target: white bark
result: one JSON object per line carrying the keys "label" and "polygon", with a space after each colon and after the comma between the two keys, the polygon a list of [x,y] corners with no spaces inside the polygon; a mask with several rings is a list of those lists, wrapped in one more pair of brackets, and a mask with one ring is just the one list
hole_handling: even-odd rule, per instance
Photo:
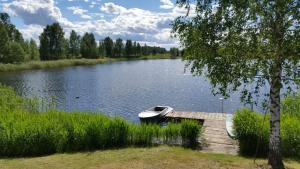
{"label": "white bark", "polygon": [[279,63],[273,66],[274,75],[271,80],[270,91],[270,111],[271,115],[270,120],[270,127],[269,148],[269,163],[272,167],[274,169],[283,169],[284,167],[282,160],[281,149],[280,128],[280,91],[282,86],[281,82],[281,78],[282,70],[281,63]]}

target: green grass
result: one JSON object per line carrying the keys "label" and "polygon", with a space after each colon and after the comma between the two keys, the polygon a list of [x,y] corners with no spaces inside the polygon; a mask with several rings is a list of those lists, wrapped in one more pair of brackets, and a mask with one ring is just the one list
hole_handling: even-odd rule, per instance
{"label": "green grass", "polygon": [[51,154],[59,152],[67,152],[86,151],[134,146],[153,146],[159,144],[177,144],[181,145],[183,140],[185,146],[193,147],[199,135],[201,128],[196,122],[189,121],[185,121],[181,123],[174,124],[170,124],[165,127],[161,127],[153,124],[136,124],[130,123],[120,118],[113,118],[97,113],[89,113],[77,112],[79,113],[60,112],[56,110],[42,113],[34,113],[21,111],[7,112],[2,112],[0,115],[0,156],[33,156]]}
{"label": "green grass", "polygon": [[147,55],[139,57],[137,58],[140,59],[144,60],[151,59],[171,59],[171,55],[168,53],[164,53],[166,54],[158,54],[154,55],[150,54],[152,55]]}
{"label": "green grass", "polygon": [[[257,165],[253,163],[253,159],[237,156],[221,154],[214,154],[202,153],[198,151],[195,151],[178,147],[160,146],[159,147],[149,148],[127,148],[115,150],[110,150],[90,152],[60,154],[56,154],[48,156],[31,158],[12,158],[0,159],[0,166],[4,169],[29,169],[33,168],[50,169],[62,168],[67,169],[81,169],[86,168],[109,169],[131,169],[150,168],[161,169],[165,168],[180,169],[202,168],[209,169],[242,169],[267,168],[267,160],[263,159],[257,159]],[[292,169],[296,169],[300,168],[300,163],[292,160],[285,160],[284,162],[287,168]]]}
{"label": "green grass", "polygon": [[162,54],[150,55],[142,56],[134,58],[111,58],[91,59],[64,59],[60,60],[44,61],[33,61],[25,62],[17,64],[6,64],[0,63],[0,72],[18,71],[23,70],[43,69],[52,68],[56,68],[72,66],[87,65],[103,64],[104,63],[119,61],[133,60],[137,60],[158,59],[171,59],[170,54],[166,53],[168,54]]}
{"label": "green grass", "polygon": [[[269,122],[270,116],[268,115],[266,116],[265,121],[263,115],[252,111],[248,109],[241,109],[243,110],[238,110],[235,114],[233,121],[234,121],[234,127],[237,139],[239,140],[240,152],[242,154],[249,155],[253,156],[256,152],[257,144],[257,140],[260,139],[259,144],[258,155],[265,156],[268,154],[269,135],[270,131],[270,126]],[[296,116],[290,113],[285,113],[283,112],[281,116],[281,144],[283,155],[287,157],[300,159],[300,119]]]}
{"label": "green grass", "polygon": [[0,64],[0,72],[16,71],[25,70],[40,69],[55,68],[71,66],[85,65],[89,65],[100,64],[115,61],[117,61],[117,59],[105,58],[101,58],[103,59],[65,59],[61,60],[45,61],[32,61],[16,64]]}
{"label": "green grass", "polygon": [[64,112],[53,109],[48,110],[40,109],[40,102],[18,96],[12,89],[4,86],[0,86],[0,156],[34,156],[50,154],[61,152],[92,151],[103,149],[118,148],[132,146],[152,146],[160,144],[178,144],[193,148],[196,141],[201,132],[201,127],[196,121],[183,121],[182,123],[170,124],[164,127],[154,124],[136,124],[128,122],[121,118],[113,118],[97,113],[73,112]]}

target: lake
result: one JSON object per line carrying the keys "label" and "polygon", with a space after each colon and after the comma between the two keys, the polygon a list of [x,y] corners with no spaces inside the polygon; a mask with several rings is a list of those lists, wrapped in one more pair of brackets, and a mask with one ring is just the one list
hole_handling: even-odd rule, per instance
{"label": "lake", "polygon": [[[14,87],[18,93],[24,96],[36,96],[46,98],[53,97],[58,108],[67,111],[80,111],[103,112],[111,116],[121,116],[133,122],[138,122],[139,120],[137,116],[139,112],[156,105],[168,105],[179,111],[191,111],[222,112],[222,101],[219,96],[213,96],[210,83],[204,77],[194,77],[188,72],[184,72],[185,62],[178,59],[172,60],[152,60],[130,61],[118,62],[89,66],[81,66],[53,69],[3,73],[0,74],[0,83]],[[240,101],[238,93],[234,93],[230,98],[224,101],[223,111],[230,113],[243,106]]]}

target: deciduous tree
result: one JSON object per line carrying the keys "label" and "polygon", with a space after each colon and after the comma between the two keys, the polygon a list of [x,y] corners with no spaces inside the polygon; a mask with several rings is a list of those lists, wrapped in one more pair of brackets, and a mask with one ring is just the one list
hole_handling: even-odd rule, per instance
{"label": "deciduous tree", "polygon": [[98,50],[96,41],[93,33],[85,33],[81,40],[81,53],[82,57],[87,58],[89,58],[93,59],[97,58],[98,54]]}
{"label": "deciduous tree", "polygon": [[133,54],[133,45],[131,40],[127,40],[125,46],[125,53],[127,57],[131,57]]}
{"label": "deciduous tree", "polygon": [[123,40],[120,38],[118,38],[115,43],[114,46],[114,53],[113,51],[114,57],[121,57],[123,52],[124,45],[123,44]]}
{"label": "deciduous tree", "polygon": [[65,57],[64,32],[62,28],[59,24],[60,23],[54,23],[51,25],[47,25],[46,27],[40,36],[40,48],[39,53],[40,51],[40,56],[41,60],[54,60],[61,59]]}
{"label": "deciduous tree", "polygon": [[197,75],[206,75],[210,80],[214,87],[214,94],[219,93],[228,96],[228,92],[235,91],[240,87],[255,83],[257,87],[252,92],[244,88],[242,96],[243,99],[251,98],[255,93],[259,93],[259,87],[264,86],[266,82],[269,84],[270,89],[268,94],[270,102],[269,106],[271,115],[270,122],[269,155],[269,164],[275,169],[280,169],[284,168],[281,152],[280,144],[280,120],[281,110],[280,106],[281,102],[280,96],[284,84],[298,84],[300,76],[299,66],[300,52],[300,32],[299,28],[300,12],[300,2],[296,0],[220,0],[216,1],[198,0],[179,0],[178,4],[189,8],[194,1],[196,3],[195,14],[178,17],[173,24],[173,30],[185,49],[185,58],[189,60],[192,68],[192,72]]}
{"label": "deciduous tree", "polygon": [[113,41],[110,37],[106,37],[104,40],[104,43],[105,53],[107,57],[112,57],[113,55]]}
{"label": "deciduous tree", "polygon": [[80,53],[80,36],[78,35],[77,34],[73,29],[70,34],[69,40],[68,55],[70,55],[72,57],[79,57]]}

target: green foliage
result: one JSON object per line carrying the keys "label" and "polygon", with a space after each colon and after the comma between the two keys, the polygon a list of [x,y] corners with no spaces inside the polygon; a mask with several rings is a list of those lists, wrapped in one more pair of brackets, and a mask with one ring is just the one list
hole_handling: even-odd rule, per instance
{"label": "green foliage", "polygon": [[9,40],[9,41],[13,41],[21,44],[25,42],[24,41],[22,34],[19,32],[20,31],[16,29],[15,25],[12,24],[10,20],[10,16],[6,13],[0,13],[0,25],[4,26],[7,32],[7,33]]}
{"label": "green foliage", "polygon": [[99,47],[98,51],[100,56],[103,57],[105,56],[105,47],[104,42],[105,41],[101,40],[99,41],[99,45],[98,49]]}
{"label": "green foliage", "polygon": [[63,59],[59,60],[43,61],[29,61],[24,63],[16,64],[1,64],[0,62],[0,72],[18,71],[23,70],[42,69],[51,68],[55,68],[71,66],[86,65],[90,65],[101,64],[115,61],[119,61],[115,59],[104,58],[102,59]]}
{"label": "green foliage", "polygon": [[183,120],[185,121],[181,122],[181,128],[180,133],[183,141],[183,145],[194,148],[197,146],[198,140],[200,133],[201,129],[199,123],[198,125],[197,121],[187,120]]}
{"label": "green foliage", "polygon": [[161,130],[160,126],[153,124],[146,124],[138,125],[134,124],[130,126],[129,131],[130,135],[129,136],[129,141],[132,145],[141,146],[150,146],[154,144],[154,139],[159,139],[162,133],[161,134]]}
{"label": "green foliage", "polygon": [[170,124],[165,127],[161,127],[155,124],[136,124],[130,123],[120,118],[113,118],[94,113],[80,113],[75,112],[71,113],[63,112],[54,109],[50,111],[39,113],[38,109],[40,102],[27,99],[19,96],[10,88],[0,85],[0,156],[32,156],[50,154],[60,152],[80,151],[104,149],[111,148],[118,148],[128,146],[151,146],[157,144],[173,144],[182,138],[183,142],[190,144],[195,142],[201,129],[195,122],[189,121],[185,121],[181,124]]}
{"label": "green foliage", "polygon": [[136,56],[141,56],[142,54],[142,48],[140,44],[141,43],[137,43],[137,45],[135,51]]}
{"label": "green foliage", "polygon": [[[0,13],[0,62],[5,63],[10,63],[37,60],[39,59],[43,61],[47,60],[70,59],[84,57],[82,58],[94,59],[100,56],[114,57],[117,58],[125,57],[129,58],[144,59],[158,58],[167,53],[166,48],[146,46],[148,45],[141,46],[139,43],[128,40],[127,49],[125,49],[122,39],[118,38],[115,42],[109,37],[107,37],[103,40],[99,41],[99,45],[98,47],[93,33],[86,33],[82,39],[80,37],[74,30],[71,31],[69,39],[65,39],[63,30],[59,23],[54,23],[45,27],[44,30],[39,37],[40,41],[40,45],[38,49],[36,42],[32,39],[24,41],[22,34],[17,30],[15,26],[11,23],[9,15],[6,13]],[[6,56],[8,51],[13,51],[7,47],[8,42],[12,42],[14,43],[13,47],[16,47],[15,43],[18,43],[23,49],[26,55],[15,55],[21,52],[21,50],[17,50],[13,55],[13,57]],[[10,64],[4,67],[12,67]],[[8,58],[8,62],[4,60]],[[41,67],[38,64],[37,67]]]}
{"label": "green foliage", "polygon": [[0,62],[5,63],[10,63],[23,61],[25,57],[25,54],[23,48],[21,50],[21,48],[24,43],[23,37],[22,36],[20,32],[16,29],[14,25],[11,24],[9,15],[5,13],[0,13]]}
{"label": "green foliage", "polygon": [[40,56],[41,60],[55,60],[65,58],[65,50],[66,52],[65,45],[64,32],[62,28],[59,23],[54,23],[51,25],[47,25],[46,27],[40,36],[40,50],[39,48]]}
{"label": "green foliage", "polygon": [[19,43],[11,41],[12,42],[8,42],[4,48],[4,55],[2,59],[2,62],[5,63],[16,63],[23,62],[25,58],[26,53],[24,51],[22,47]]}
{"label": "green foliage", "polygon": [[161,144],[161,143],[174,145],[172,144],[178,144],[183,145],[187,147],[194,148],[198,145],[198,139],[200,135],[201,131],[201,127],[200,126],[197,122],[189,120],[186,120],[180,123],[170,123],[163,127],[158,126],[160,125],[154,124],[144,124],[140,125],[134,124],[130,125],[129,130],[129,141],[131,145],[144,146],[151,146],[155,144]]}
{"label": "green foliage", "polygon": [[173,31],[180,42],[185,51],[184,53],[193,74],[206,76],[211,81],[213,94],[220,94],[228,98],[233,91],[241,90],[241,99],[246,102],[252,102],[254,97],[260,97],[260,89],[268,83],[270,87],[269,93],[262,93],[270,96],[270,105],[271,125],[269,153],[269,164],[274,168],[280,169],[284,167],[282,160],[280,146],[280,97],[283,84],[291,90],[295,80],[297,86],[299,83],[300,71],[298,71],[300,54],[299,49],[300,44],[299,9],[299,0],[256,1],[236,0],[229,1],[225,0],[212,1],[210,0],[178,0],[177,5],[186,7],[190,13],[191,3],[194,3],[195,9],[192,15],[179,16],[173,23]]}
{"label": "green foliage", "polygon": [[181,136],[181,126],[179,126],[175,123],[171,123],[169,124],[164,128],[163,128],[162,132],[164,136],[163,137],[163,142],[167,144],[174,144],[178,143],[178,138],[179,140],[178,136]]}
{"label": "green foliage", "polygon": [[178,48],[170,48],[170,52],[171,58],[176,58],[180,56],[180,52]]}
{"label": "green foliage", "polygon": [[81,40],[80,50],[81,52],[81,56],[84,58],[96,59],[98,55],[97,42],[96,44],[95,38],[93,33],[85,33]]}
{"label": "green foliage", "polygon": [[[299,72],[293,70],[298,67],[300,34],[299,28],[296,24],[300,17],[298,10],[300,4],[295,0],[269,2],[271,1],[229,1],[177,0],[178,4],[185,7],[190,8],[190,3],[195,2],[196,8],[196,15],[180,16],[173,23],[173,31],[180,40],[181,44],[185,50],[185,59],[189,60],[192,67],[192,72],[197,75],[203,74],[208,76],[214,87],[214,93],[219,93],[226,96],[233,90],[237,90],[244,83],[253,82],[257,82],[257,86],[256,91],[265,84],[265,79],[270,80],[276,77],[275,73],[283,69],[285,78],[280,79],[279,81],[290,82],[289,75],[293,80],[300,76]],[[243,91],[244,99],[252,96],[248,90]],[[257,79],[258,74],[261,78]]]}
{"label": "green foliage", "polygon": [[186,146],[194,146],[200,130],[199,126],[195,126],[194,123],[185,122],[182,124],[170,124],[164,128],[154,124],[132,124],[120,118],[110,118],[100,114],[86,113],[68,113],[56,111],[52,111],[45,113],[30,113],[18,110],[13,112],[4,112],[0,114],[0,144],[2,148],[0,150],[0,156],[17,156],[40,155],[49,154],[57,152],[95,150],[100,149],[115,148],[133,145],[134,146],[150,146],[163,143],[169,144],[173,144],[181,138],[184,138]]}
{"label": "green foliage", "polygon": [[39,51],[38,47],[36,43],[33,39],[30,39],[29,46],[29,52],[30,60],[39,60]]}
{"label": "green foliage", "polygon": [[0,113],[14,112],[19,111],[24,111],[34,113],[41,112],[53,109],[55,108],[55,105],[51,99],[43,100],[33,97],[35,98],[23,98],[16,94],[12,88],[4,86],[0,84]]}
{"label": "green foliage", "polygon": [[0,84],[0,114],[5,113],[3,112],[8,112],[21,110],[23,109],[23,105],[25,101],[26,100],[16,94],[12,88],[4,86]]}
{"label": "green foliage", "polygon": [[113,55],[113,41],[110,37],[106,37],[103,41],[104,45],[103,43],[105,51],[105,56],[110,57],[114,56]]}
{"label": "green foliage", "polygon": [[297,94],[293,96],[288,96],[283,100],[282,107],[283,113],[286,114],[294,116],[298,116],[296,117],[300,118],[300,94]]}
{"label": "green foliage", "polygon": [[284,115],[282,118],[281,130],[282,142],[282,150],[284,155],[288,157],[295,158],[300,158],[300,119],[290,115]]}
{"label": "green foliage", "polygon": [[0,23],[0,62],[3,62],[3,59],[5,55],[5,49],[7,44],[9,40],[7,32],[4,25]]}
{"label": "green foliage", "polygon": [[[269,134],[269,127],[270,129],[269,122],[270,118],[268,114],[263,125],[263,115],[251,111],[247,109],[237,110],[233,120],[234,122],[234,127],[236,136],[239,141],[240,153],[244,155],[254,155],[257,147],[258,139],[260,139],[259,144],[258,155],[262,156],[266,156],[268,152]],[[300,119],[292,115],[286,114],[281,117],[281,138],[282,142],[281,144],[284,157],[300,158]]]}
{"label": "green foliage", "polygon": [[120,38],[118,38],[115,43],[113,49],[113,56],[115,57],[119,57],[120,58],[122,56],[123,52],[124,45],[123,44],[123,40]]}
{"label": "green foliage", "polygon": [[6,25],[10,24],[11,22],[10,23],[10,18],[8,14],[6,13],[0,13],[0,23]]}
{"label": "green foliage", "polygon": [[125,53],[126,57],[131,57],[133,54],[133,45],[131,40],[127,40],[125,46]]}
{"label": "green foliage", "polygon": [[257,145],[257,140],[260,139],[259,143],[260,141],[258,152],[259,155],[266,155],[268,151],[269,122],[268,124],[268,122],[269,118],[265,119],[264,126],[263,123],[263,116],[259,114],[248,109],[241,109],[243,110],[238,110],[235,114],[233,119],[234,125],[235,135],[239,142],[240,149],[240,153],[244,155],[253,155],[256,153]]}
{"label": "green foliage", "polygon": [[80,48],[81,40],[79,35],[77,35],[77,34],[73,29],[70,34],[69,40],[68,53],[69,56],[78,58],[80,54]]}

